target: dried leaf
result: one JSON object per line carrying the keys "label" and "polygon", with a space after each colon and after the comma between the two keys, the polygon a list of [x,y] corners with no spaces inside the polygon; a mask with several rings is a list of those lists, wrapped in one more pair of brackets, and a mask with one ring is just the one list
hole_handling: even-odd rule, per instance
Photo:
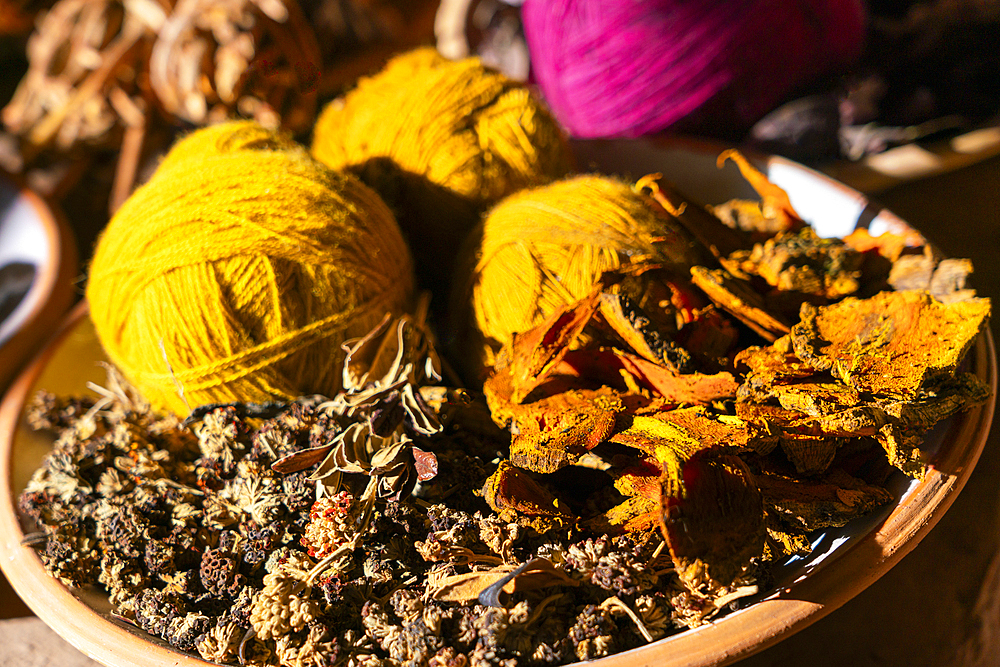
{"label": "dried leaf", "polygon": [[351,394],[401,385],[405,381],[418,386],[440,378],[437,359],[427,331],[420,320],[404,315],[392,321],[388,312],[381,322],[363,337],[346,341],[342,346],[347,353],[343,371],[343,386],[345,391]]}
{"label": "dried leaf", "polygon": [[326,457],[309,477],[313,480],[320,480],[334,472],[363,473],[369,471],[370,465],[369,437],[371,437],[366,426],[357,422],[350,425],[336,436]]}
{"label": "dried leaf", "polygon": [[579,585],[578,581],[569,576],[564,570],[557,568],[548,560],[541,558],[534,558],[519,566],[483,590],[477,598],[478,602],[484,606],[503,607],[500,598],[501,591],[512,592],[519,590],[535,590],[558,585],[575,587]]}
{"label": "dried leaf", "polygon": [[858,228],[844,238],[844,243],[860,252],[875,250],[894,263],[907,248],[920,248],[926,244],[924,237],[914,230],[908,229],[905,233],[901,234],[886,232],[876,237],[872,236],[867,228]]}
{"label": "dried leaf", "polygon": [[443,427],[434,410],[425,403],[419,392],[414,392],[414,384],[406,384],[401,389],[401,403],[405,416],[406,425],[415,433],[422,436],[431,436],[441,432]]}
{"label": "dried leaf", "polygon": [[534,559],[518,567],[504,564],[488,570],[448,575],[446,569],[431,571],[427,578],[427,592],[434,599],[444,602],[469,602],[478,600],[481,594],[500,582],[503,590],[508,593],[536,590],[556,586],[578,586],[579,582],[573,579],[562,570],[543,559]]}
{"label": "dried leaf", "polygon": [[272,464],[272,469],[282,474],[288,474],[300,471],[317,464],[327,457],[334,444],[328,444],[315,447],[291,453],[279,459]]}
{"label": "dried leaf", "polygon": [[432,452],[425,451],[415,446],[411,448],[418,480],[421,481],[428,481],[436,476],[438,472],[438,461],[436,455]]}
{"label": "dried leaf", "polygon": [[384,335],[388,329],[391,318],[391,314],[387,312],[381,321],[371,331],[361,338],[347,340],[341,346],[346,352],[342,380],[343,388],[348,391],[356,391],[362,389],[369,381],[369,375],[372,381],[385,378],[389,364],[398,363],[398,359],[395,354],[391,357],[385,354],[384,347],[387,340]]}

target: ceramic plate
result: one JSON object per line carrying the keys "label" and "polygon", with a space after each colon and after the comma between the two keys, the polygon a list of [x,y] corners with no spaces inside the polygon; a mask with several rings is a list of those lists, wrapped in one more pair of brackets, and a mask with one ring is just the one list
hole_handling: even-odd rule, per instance
{"label": "ceramic plate", "polygon": [[[926,535],[946,511],[970,475],[986,441],[995,403],[990,402],[942,423],[927,437],[932,465],[924,480],[918,482],[899,475],[893,488],[897,500],[879,514],[857,520],[843,529],[815,534],[814,551],[808,558],[788,560],[774,567],[776,585],[752,603],[709,624],[592,663],[596,666],[663,667],[726,665],[761,650],[822,617],[859,593],[890,569]],[[44,621],[93,659],[117,667],[144,665],[160,667],[205,664],[114,620],[104,596],[69,590],[47,575],[33,550],[19,544],[23,535],[13,502],[51,442],[27,430],[20,421],[24,402],[38,387],[61,393],[81,393],[88,380],[102,382],[105,372],[95,364],[102,354],[82,306],[68,323],[64,334],[18,379],[0,410],[0,560],[15,589]],[[691,197],[707,203],[720,203],[731,198],[755,196],[732,165],[720,170],[715,166],[716,149],[686,144],[657,145],[640,142],[591,142],[576,146],[582,167],[633,177],[660,171]],[[862,195],[813,171],[781,158],[760,161],[771,180],[787,190],[797,211],[824,236],[843,236],[860,225],[874,233],[907,228],[903,221],[869,203]],[[997,382],[993,340],[988,330],[979,337],[969,355],[967,366],[995,391]]]}

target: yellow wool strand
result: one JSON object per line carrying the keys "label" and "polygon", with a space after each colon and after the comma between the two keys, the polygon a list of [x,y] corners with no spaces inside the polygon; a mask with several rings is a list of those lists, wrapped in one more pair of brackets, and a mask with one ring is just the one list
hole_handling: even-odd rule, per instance
{"label": "yellow wool strand", "polygon": [[650,200],[627,184],[609,177],[584,175],[514,194],[495,206],[469,237],[463,252],[452,302],[472,368],[491,364],[495,353],[516,334],[533,327],[559,307],[590,294],[603,273],[631,264],[690,265],[697,257],[688,237],[666,217],[655,212]]}
{"label": "yellow wool strand", "polygon": [[193,158],[199,160],[212,155],[223,155],[245,150],[289,151],[300,154],[303,148],[288,135],[264,127],[254,122],[236,121],[209,126],[187,135],[176,142],[157,167],[157,174],[161,175],[166,171]]}
{"label": "yellow wool strand", "polygon": [[312,148],[314,157],[335,169],[350,169],[383,195],[397,213],[418,257],[426,256],[433,274],[452,254],[451,250],[476,223],[480,211],[518,189],[544,184],[567,174],[573,165],[570,151],[560,128],[540,102],[523,85],[483,66],[478,57],[450,62],[428,47],[397,56],[378,74],[361,80],[355,89],[323,109],[314,129]]}
{"label": "yellow wool strand", "polygon": [[117,213],[100,237],[90,268],[87,295],[97,333],[110,358],[153,404],[185,415],[189,407],[212,402],[284,400],[308,393],[334,394],[340,389],[344,340],[365,334],[388,312],[401,313],[407,306],[413,291],[412,262],[393,215],[377,195],[352,176],[332,172],[291,141],[251,123],[237,122],[196,132],[177,144],[148,183],[137,190]]}

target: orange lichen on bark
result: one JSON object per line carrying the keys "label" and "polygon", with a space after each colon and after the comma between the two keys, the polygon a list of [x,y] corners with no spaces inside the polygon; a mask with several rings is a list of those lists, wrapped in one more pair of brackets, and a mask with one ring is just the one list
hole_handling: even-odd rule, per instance
{"label": "orange lichen on bark", "polygon": [[990,300],[981,298],[943,305],[924,291],[881,292],[870,299],[849,298],[832,305],[818,308],[803,305],[801,321],[792,328],[791,339],[796,355],[818,370],[827,371],[855,389],[879,396],[912,397],[929,382],[951,374],[987,323],[990,312]]}

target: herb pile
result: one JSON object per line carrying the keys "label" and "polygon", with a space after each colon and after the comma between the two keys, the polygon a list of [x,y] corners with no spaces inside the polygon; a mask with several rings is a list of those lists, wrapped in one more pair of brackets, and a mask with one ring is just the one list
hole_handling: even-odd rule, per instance
{"label": "herb pile", "polygon": [[[54,449],[23,494],[19,507],[44,530],[40,554],[49,571],[70,587],[104,586],[119,617],[181,649],[215,662],[265,665],[498,664],[574,662],[637,646],[670,632],[685,596],[657,534],[587,537],[575,530],[543,534],[497,517],[475,493],[503,442],[480,433],[484,415],[468,405],[438,435],[420,436],[406,421],[401,429],[434,453],[436,475],[424,482],[413,477],[411,496],[394,491],[393,481],[421,467],[416,461],[417,445],[405,444],[400,455],[386,455],[397,446],[377,450],[371,458],[400,462],[345,477],[341,490],[316,498],[317,476],[325,483],[325,465],[284,474],[274,471],[274,464],[341,438],[360,422],[346,419],[334,401],[311,397],[282,406],[227,405],[202,411],[190,428],[173,417],[157,416],[111,374],[107,397],[98,402],[38,395],[28,412],[32,425],[61,432]],[[492,596],[493,607],[476,600],[484,594]],[[700,618],[716,609],[690,611]]]}
{"label": "herb pile", "polygon": [[58,433],[53,450],[20,496],[20,508],[41,531],[28,537],[50,572],[70,587],[103,586],[120,619],[215,663],[262,665],[502,665],[559,664],[608,656],[702,624],[767,587],[771,562],[809,551],[812,531],[843,525],[893,499],[885,484],[896,470],[920,478],[927,466],[920,439],[934,423],[987,400],[988,388],[959,365],[989,317],[990,303],[965,288],[966,265],[942,260],[918,238],[856,234],[843,241],[819,238],[796,217],[784,194],[734,154],[763,202],[733,202],[712,211],[684,202],[654,178],[639,183],[703,245],[705,262],[683,277],[654,266],[605,278],[590,296],[564,307],[502,349],[481,396],[441,385],[440,362],[423,315],[384,321],[368,335],[347,344],[343,391],[334,397],[309,396],[290,403],[209,405],[195,408],[186,420],[156,413],[111,369],[97,400],[39,394],[26,412],[31,425]]}

